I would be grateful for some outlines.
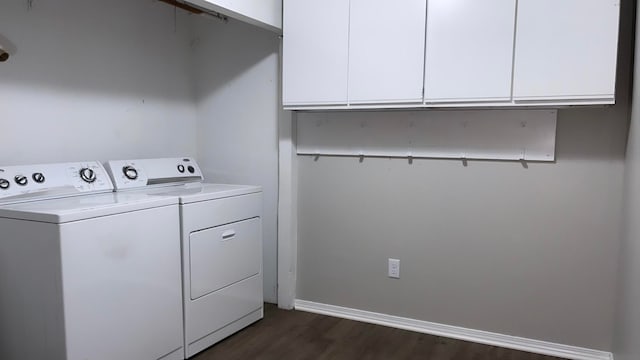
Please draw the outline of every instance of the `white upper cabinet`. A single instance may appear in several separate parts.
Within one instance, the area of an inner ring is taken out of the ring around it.
[[[578,101],[599,103],[614,102],[614,96],[619,12],[619,0],[519,0],[518,5],[515,57],[514,91],[513,96],[515,101]]]
[[[310,105],[342,105],[347,104],[347,94],[349,35],[349,0],[284,0],[284,17],[283,30],[284,34],[283,55],[283,102],[285,106]]]
[[[424,60],[426,0],[351,0],[349,38],[348,95],[350,104],[385,103],[422,103]]]
[[[425,107],[478,107],[557,106],[587,104],[612,104],[615,100],[615,84],[620,0],[284,0],[283,103],[288,109],[358,109]]]
[[[486,102],[509,101],[511,97],[512,71],[514,42],[514,31],[516,15],[516,0],[429,0],[427,14],[427,31],[425,73],[425,103],[448,102]]]

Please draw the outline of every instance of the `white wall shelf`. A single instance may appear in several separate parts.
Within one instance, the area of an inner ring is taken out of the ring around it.
[[[321,104],[313,105],[295,105],[284,106],[284,110],[298,111],[333,110],[381,110],[385,109],[392,110],[409,110],[413,109],[418,110],[471,110],[490,109],[494,110],[503,109],[519,110],[530,109],[540,109],[540,107],[559,109],[580,106],[604,107],[616,104],[614,100],[595,100],[591,101],[579,99],[574,101],[562,100],[518,101],[498,102],[494,102],[428,103],[423,105],[390,103],[386,104],[361,104],[339,105],[325,105]]]
[[[213,11],[268,30],[278,33],[282,33],[282,0],[184,0],[184,2],[192,4],[205,10]]]
[[[555,160],[555,146],[557,110],[537,110],[429,111],[333,113],[320,113],[312,112],[299,114],[297,128],[297,153],[302,155],[363,156],[413,158],[486,159],[493,160],[542,161],[550,162]]]

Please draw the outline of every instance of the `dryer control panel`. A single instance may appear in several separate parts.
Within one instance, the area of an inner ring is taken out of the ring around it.
[[[57,198],[86,194],[108,192],[115,190],[105,169],[99,161],[87,161],[85,162],[29,165],[7,166],[0,166],[0,204]]]
[[[159,186],[174,185],[178,183],[202,182],[203,178],[201,170],[193,158],[187,157],[180,158],[141,159],[133,160],[119,160],[109,161],[105,164],[106,168],[112,179],[116,190],[133,189],[155,186]]]

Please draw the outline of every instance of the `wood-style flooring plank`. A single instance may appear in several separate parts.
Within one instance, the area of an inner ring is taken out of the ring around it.
[[[367,360],[563,360],[558,358],[446,338],[305,312],[280,310],[274,305],[266,304],[265,309],[265,318],[191,358],[195,360]]]

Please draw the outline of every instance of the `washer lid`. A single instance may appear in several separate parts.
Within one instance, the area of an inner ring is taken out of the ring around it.
[[[223,184],[195,183],[183,184],[185,185],[174,186],[153,190],[146,192],[151,195],[174,196],[179,197],[180,204],[186,204],[196,202],[212,200],[229,197],[249,194],[262,192],[261,186]]]
[[[177,197],[156,196],[142,193],[107,193],[107,194],[80,196],[7,205],[0,207],[0,218],[8,218],[60,224],[75,221],[123,213],[170,205],[177,204]]]

